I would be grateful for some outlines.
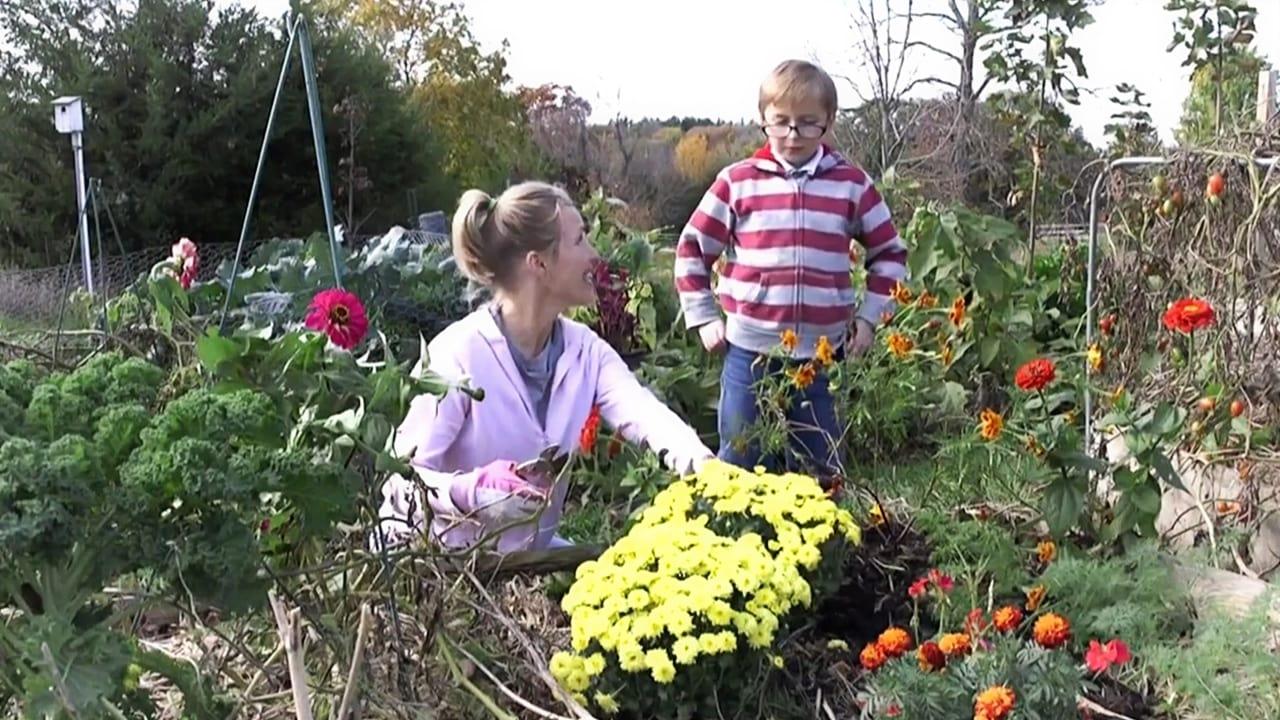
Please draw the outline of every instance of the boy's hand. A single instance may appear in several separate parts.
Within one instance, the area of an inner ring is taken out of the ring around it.
[[[869,349],[874,341],[875,329],[866,319],[858,318],[854,322],[853,331],[846,342],[846,352],[853,357],[861,356]]]
[[[725,336],[725,325],[723,320],[716,319],[700,327],[698,331],[700,338],[705,349],[710,352],[718,352],[724,349],[726,343]]]

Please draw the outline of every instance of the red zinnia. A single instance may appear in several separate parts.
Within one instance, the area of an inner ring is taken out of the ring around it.
[[[1210,302],[1197,298],[1183,298],[1172,303],[1163,316],[1163,324],[1167,329],[1185,334],[1189,334],[1195,331],[1209,326],[1216,320],[1215,312]]]
[[[601,419],[599,405],[593,405],[588,416],[580,432],[580,446],[583,454],[593,454],[596,443]]]
[[[171,258],[180,269],[179,282],[183,289],[189,289],[195,278],[199,267],[199,258],[197,246],[189,238],[183,237],[171,247]]]
[[[1105,671],[1112,665],[1122,665],[1128,662],[1132,657],[1129,649],[1126,643],[1119,639],[1113,639],[1104,644],[1095,639],[1090,641],[1089,647],[1085,655],[1086,665],[1091,672],[1098,673]]]
[[[329,289],[316,293],[309,306],[304,326],[311,330],[324,332],[333,344],[347,350],[355,348],[364,337],[368,329],[368,319],[363,305],[358,297],[352,293],[339,289]]]
[[[1052,360],[1045,358],[1036,358],[1020,366],[1015,374],[1015,385],[1021,389],[1028,392],[1041,390],[1053,382],[1056,376],[1056,366]]]

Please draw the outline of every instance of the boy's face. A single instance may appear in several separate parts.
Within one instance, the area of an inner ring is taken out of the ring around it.
[[[762,120],[773,154],[793,165],[800,165],[810,159],[828,132],[831,124],[831,114],[818,98],[807,98],[792,102],[783,100],[767,105]]]

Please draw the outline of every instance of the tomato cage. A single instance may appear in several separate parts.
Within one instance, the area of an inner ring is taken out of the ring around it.
[[[1255,190],[1266,187],[1267,183],[1273,180],[1278,157],[1253,157],[1206,151],[1189,154],[1183,157],[1141,156],[1122,157],[1109,162],[1093,183],[1088,203],[1089,210],[1085,302],[1085,347],[1093,347],[1097,340],[1099,293],[1099,217],[1103,196],[1104,183],[1115,179],[1118,173],[1130,173],[1148,168],[1172,168],[1180,163],[1187,163],[1189,158],[1206,159],[1249,181],[1249,186]],[[1095,423],[1094,412],[1095,401],[1094,392],[1089,383],[1084,384],[1084,428],[1086,441],[1091,448],[1095,447],[1094,427]],[[1177,222],[1177,218],[1170,219],[1174,213],[1180,213],[1184,199],[1179,198],[1176,203],[1169,201],[1154,213],[1170,223]],[[1115,192],[1108,194],[1107,201],[1115,205]],[[1244,211],[1244,207],[1230,209]],[[1175,197],[1181,194],[1175,190]],[[1256,214],[1249,220],[1256,220]]]

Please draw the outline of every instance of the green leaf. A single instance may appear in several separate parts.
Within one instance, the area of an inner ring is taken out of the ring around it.
[[[986,336],[979,342],[979,361],[981,366],[985,368],[991,367],[999,352],[1000,348],[1000,338],[995,336]]]
[[[217,335],[215,330],[211,330],[209,334],[203,336],[197,340],[196,348],[197,356],[206,369],[215,374],[224,362],[234,360],[242,356],[246,347],[236,340]]]
[[[1159,514],[1162,499],[1159,490],[1150,483],[1143,483],[1134,488],[1130,491],[1131,499],[1135,507],[1148,516],[1154,516]]]
[[[1162,480],[1172,487],[1186,492],[1187,488],[1181,479],[1179,474],[1172,464],[1169,458],[1163,451],[1156,449],[1151,453],[1151,463],[1157,474]]]
[[[386,450],[393,429],[389,420],[381,414],[370,414],[365,416],[363,425],[364,425],[362,438],[365,444],[376,450]]]
[[[1181,419],[1176,409],[1168,403],[1161,403],[1155,410],[1149,428],[1153,432],[1159,435],[1166,435],[1178,429],[1181,423]]]
[[[1088,472],[1103,473],[1107,471],[1110,467],[1107,462],[1103,460],[1078,451],[1072,451],[1070,452],[1062,453],[1063,462],[1069,466]]]
[[[1079,484],[1069,479],[1058,478],[1051,482],[1045,491],[1043,498],[1043,513],[1052,533],[1056,536],[1060,536],[1070,529],[1077,521],[1083,509],[1084,503],[1083,494]]]
[[[944,412],[948,414],[958,414],[962,412],[967,401],[968,394],[965,388],[962,384],[952,381],[945,381],[943,384],[941,405]]]

